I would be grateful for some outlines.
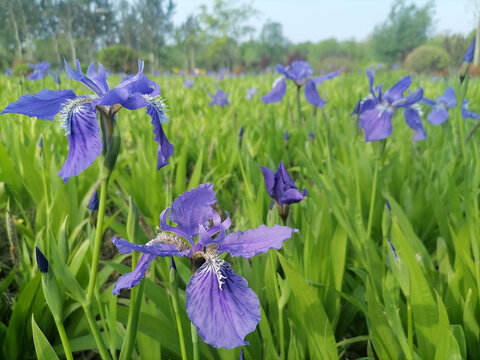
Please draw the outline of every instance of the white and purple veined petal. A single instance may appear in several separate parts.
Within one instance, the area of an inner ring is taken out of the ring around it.
[[[169,164],[168,159],[174,154],[174,147],[168,140],[164,131],[162,124],[168,123],[169,119],[166,113],[166,107],[163,100],[160,96],[152,97],[148,95],[143,95],[147,103],[146,111],[152,120],[151,122],[154,127],[155,140],[158,144],[157,157],[158,155],[157,166],[157,170],[159,170],[166,165]]]
[[[461,111],[462,119],[465,119],[470,118],[478,121],[480,114],[472,112],[468,109],[468,104],[469,100],[468,99],[464,99],[462,104]]]
[[[215,253],[206,257],[206,262],[197,270],[190,280],[186,288],[186,309],[188,317],[196,328],[199,335],[204,342],[216,348],[225,348],[229,349],[248,344],[244,337],[254,330],[260,320],[260,305],[256,294],[249,288],[246,280],[241,276],[235,273],[227,262],[219,258]]]
[[[426,132],[424,128],[421,120],[420,113],[419,109],[413,106],[414,107],[406,107],[404,110],[404,114],[405,120],[408,126],[415,131],[415,133],[412,138],[414,140],[424,140],[426,137]]]
[[[100,135],[100,131],[97,120],[95,110],[90,103],[91,99],[86,97],[82,97],[71,100],[69,100],[63,106],[60,112],[60,117],[62,121],[62,126],[65,130],[67,136],[69,147],[69,152],[66,160],[58,174],[66,183],[70,177],[75,176],[89,167],[102,152],[103,146]]]
[[[71,90],[62,90],[54,91],[45,89],[33,95],[29,94],[23,95],[15,102],[10,102],[8,106],[3,109],[2,114],[11,113],[23,114],[32,117],[36,117],[43,120],[54,120],[55,116],[59,113],[62,106],[64,104],[69,100],[77,99],[77,95]]]
[[[312,105],[321,108],[325,106],[327,102],[321,98],[317,91],[316,84],[313,80],[308,80],[305,85],[304,93],[307,101],[308,102]]]
[[[272,90],[268,93],[263,96],[262,96],[261,100],[264,104],[268,104],[280,102],[282,100],[286,93],[286,81],[282,78],[278,78],[275,82]]]
[[[265,253],[272,249],[280,249],[282,246],[284,241],[290,239],[292,235],[298,231],[297,229],[293,229],[286,226],[275,225],[272,227],[268,227],[264,225],[261,225],[257,228],[249,230],[244,232],[240,231],[229,234],[219,245],[217,249],[218,253],[228,252],[232,256],[237,257],[250,258],[261,253]]]

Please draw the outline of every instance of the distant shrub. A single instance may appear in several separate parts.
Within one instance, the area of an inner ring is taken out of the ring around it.
[[[21,76],[24,77],[33,72],[29,65],[25,62],[18,62],[14,64],[13,75],[17,76]]]
[[[450,56],[443,48],[433,45],[423,45],[418,47],[408,54],[404,62],[404,67],[408,70],[419,73],[432,72],[445,72],[450,62]]]
[[[114,72],[136,73],[137,69],[137,62],[139,58],[139,54],[135,50],[123,45],[113,45],[104,49],[99,52],[99,62],[103,64],[105,67]]]

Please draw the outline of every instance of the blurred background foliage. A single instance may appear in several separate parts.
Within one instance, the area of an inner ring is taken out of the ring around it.
[[[442,49],[442,61],[431,64],[427,62],[418,68],[409,66],[409,70],[439,73],[454,69],[474,35],[474,31],[466,37],[460,34],[447,33],[431,36],[436,4],[431,1],[422,6],[407,3],[403,0],[394,1],[388,17],[379,23],[367,40],[360,42],[352,40],[338,41],[332,38],[316,42],[292,43],[283,32],[282,24],[269,19],[257,30],[248,24],[259,14],[253,5],[248,5],[229,0],[216,0],[211,8],[203,4],[180,25],[174,26],[173,17],[177,4],[170,0],[0,0],[0,21],[5,25],[0,28],[0,69],[14,67],[27,61],[46,61],[58,65],[64,58],[71,61],[77,58],[83,63],[96,59],[101,61],[114,72],[132,72],[130,58],[140,55],[147,63],[147,71],[171,70],[175,68],[190,71],[196,69],[215,70],[227,68],[236,72],[258,71],[279,63],[288,63],[298,59],[308,60],[317,70],[333,64],[344,67],[348,70],[380,62],[390,65],[402,64],[413,51],[426,44],[440,48],[421,48],[427,57],[437,56]],[[126,60],[118,62],[119,55]]]

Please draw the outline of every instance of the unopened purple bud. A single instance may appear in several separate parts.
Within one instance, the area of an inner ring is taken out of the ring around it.
[[[239,140],[242,140],[244,132],[244,130],[243,125],[240,129],[238,136]]]
[[[99,206],[99,202],[98,193],[96,189],[90,200],[88,205],[88,209],[92,211],[94,211],[98,210]]]
[[[43,137],[41,136],[38,143],[38,146],[41,150],[43,147]]]
[[[389,211],[391,211],[391,207],[388,200],[387,200],[385,204],[387,207]]]
[[[312,130],[308,135],[308,137],[312,140],[314,140],[315,136],[314,137],[314,133]]]
[[[467,63],[471,63],[473,60],[475,47],[475,43],[476,39],[474,38],[471,43],[465,54],[464,59],[463,57],[463,62]]]
[[[40,271],[40,272],[45,274],[48,273],[49,265],[49,263],[45,256],[43,254],[37,246],[36,248],[36,255],[37,265]]]
[[[284,141],[288,141],[289,140],[289,136],[288,131],[285,131],[284,134]]]
[[[388,242],[395,257],[395,259],[398,259],[398,254],[397,256],[396,250],[394,246],[390,240],[389,238],[388,241]]]
[[[242,348],[240,352],[239,360],[245,360],[245,358],[243,348]]]
[[[172,270],[173,269],[175,271],[177,271],[176,265],[173,257],[171,257],[170,269]]]

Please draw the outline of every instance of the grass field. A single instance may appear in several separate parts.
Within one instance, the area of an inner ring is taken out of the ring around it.
[[[276,208],[269,210],[270,200],[259,165],[275,169],[282,160],[299,189],[306,188],[309,195],[299,203],[291,205],[287,225],[300,230],[281,249],[249,259],[228,258],[236,272],[246,278],[260,300],[262,318],[256,330],[245,338],[251,345],[243,347],[246,359],[476,359],[480,351],[480,231],[479,226],[480,134],[475,132],[468,142],[464,141],[477,122],[461,119],[460,105],[450,111],[448,122],[436,127],[422,117],[428,135],[425,141],[412,141],[413,132],[405,123],[402,110],[393,117],[393,135],[384,141],[366,143],[352,112],[358,100],[368,94],[368,81],[364,72],[343,74],[318,86],[320,94],[329,103],[317,111],[302,98],[299,118],[294,87],[289,84],[285,99],[279,104],[264,105],[259,98],[270,90],[274,76],[265,75],[218,79],[220,88],[229,93],[230,106],[210,106],[208,92],[216,92],[216,79],[205,76],[195,77],[193,90],[183,87],[184,78],[177,76],[150,77],[158,82],[169,109],[170,123],[163,128],[176,150],[168,165],[157,172],[157,146],[146,110],[120,111],[117,118],[122,140],[118,160],[110,179],[98,283],[91,309],[110,354],[116,360],[128,332],[130,291],[123,291],[118,298],[111,291],[119,274],[130,271],[131,256],[119,254],[109,239],[116,234],[126,238],[130,195],[141,215],[136,243],[147,243],[157,231],[160,213],[180,194],[203,183],[213,183],[220,209],[232,217],[232,230],[244,230],[263,225],[283,224]],[[71,287],[73,277],[83,290],[88,286],[96,217],[86,207],[99,183],[101,160],[65,184],[58,175],[69,148],[60,124],[8,113],[0,118],[0,318],[0,359],[52,358],[52,349],[62,359],[65,351],[48,305],[35,259],[35,246],[40,247],[56,271],[66,276],[57,278],[63,309],[61,316],[74,358],[96,358],[96,342],[87,318]],[[181,344],[172,300],[169,276],[170,258],[157,258],[135,299],[141,308],[133,359],[181,358]],[[59,89],[51,79],[33,82],[11,78],[0,78],[1,108],[28,92],[34,93],[44,88]],[[185,287],[191,275],[189,259],[176,258],[179,287],[179,314],[187,357],[192,359],[193,347],[189,320],[185,311]],[[456,81],[455,77],[434,82],[428,77],[414,77],[413,90],[422,85],[426,97],[435,98]],[[239,359],[240,349],[215,349],[199,340],[200,359]],[[401,70],[380,70],[374,80],[388,88],[406,74]],[[470,80],[466,94],[472,111],[480,111],[478,80]],[[87,93],[81,84],[63,77],[61,88]],[[245,99],[245,88],[257,87],[260,91],[251,101]],[[111,77],[109,83],[115,85],[121,77]],[[238,136],[241,126],[245,130],[241,142]],[[461,103],[461,91],[457,88],[457,103]]]

